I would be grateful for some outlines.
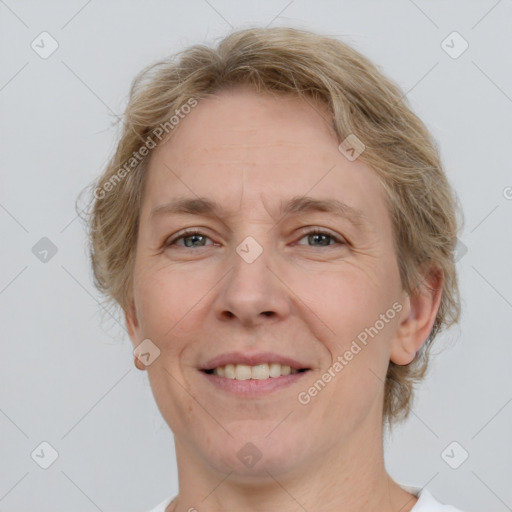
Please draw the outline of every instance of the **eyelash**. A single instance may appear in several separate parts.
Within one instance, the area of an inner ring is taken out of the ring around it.
[[[334,235],[330,232],[319,228],[314,228],[310,230],[301,233],[301,238],[298,240],[302,240],[305,237],[311,235],[326,235],[340,245],[346,245],[346,242],[342,239]],[[204,237],[209,238],[208,236],[193,228],[185,230],[175,237],[165,242],[164,246],[167,247],[173,246],[178,241],[189,237],[193,235],[199,235]],[[189,250],[194,250],[194,247],[190,247],[180,246],[184,249]],[[331,247],[337,244],[330,244],[326,246],[316,246],[319,247]]]

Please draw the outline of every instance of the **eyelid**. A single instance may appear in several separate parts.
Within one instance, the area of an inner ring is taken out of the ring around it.
[[[305,226],[299,229],[300,236],[297,241],[299,241],[307,235],[322,234],[330,236],[335,242],[335,244],[330,244],[322,247],[331,247],[336,244],[345,245],[349,245],[348,239],[336,233],[329,229],[313,225],[311,226]],[[164,248],[175,244],[180,239],[196,234],[210,239],[212,238],[203,232],[204,228],[193,227],[189,228],[186,228],[165,239],[164,244]],[[187,250],[192,248],[183,247]]]
[[[311,234],[326,234],[337,240],[339,242],[346,242],[346,239],[337,233],[333,231],[328,228],[320,227],[321,226],[311,225],[313,226],[308,226],[300,228],[299,232],[304,235]]]
[[[182,238],[196,234],[212,239],[202,231],[206,228],[202,228],[196,227],[197,228],[191,227],[193,228],[186,228],[177,232],[177,233],[168,237],[164,240],[164,247],[166,247],[173,244]]]
[[[328,247],[333,248],[337,245],[349,245],[348,240],[344,237],[336,233],[329,229],[316,226],[308,226],[310,227],[301,228],[300,233],[301,231],[300,238],[297,240],[299,241],[306,236],[311,235],[320,234],[329,236],[335,243],[322,247]],[[310,246],[311,248],[315,248],[314,246]],[[302,245],[301,243],[296,245]]]

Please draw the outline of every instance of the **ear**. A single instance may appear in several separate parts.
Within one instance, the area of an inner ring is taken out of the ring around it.
[[[431,268],[427,270],[427,278],[410,294],[406,294],[403,303],[403,308],[390,357],[391,361],[399,365],[407,365],[415,359],[417,353],[428,338],[434,324],[440,304],[444,277],[441,269]]]
[[[132,299],[128,308],[124,312],[125,320],[127,328],[128,333],[131,340],[135,347],[139,343],[138,337],[139,325],[136,312],[135,304]]]
[[[128,333],[134,347],[134,351],[140,341],[139,325],[136,313],[135,305],[133,300],[132,300],[127,310],[124,311],[124,314]],[[134,356],[134,362],[135,366],[141,371],[147,370],[146,369],[145,365],[141,362],[137,356]]]

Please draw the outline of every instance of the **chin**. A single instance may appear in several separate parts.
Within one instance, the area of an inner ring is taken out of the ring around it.
[[[232,433],[233,437],[227,435],[218,440],[211,439],[208,451],[204,456],[215,470],[224,474],[233,473],[230,478],[236,477],[247,483],[256,478],[266,479],[289,472],[301,464],[300,459],[305,458],[304,448],[307,444],[306,440],[297,438],[298,432],[291,433],[282,425],[276,427],[280,423],[275,421],[271,423],[264,421],[258,423],[254,421],[249,424],[239,425],[235,433],[231,428],[227,429]]]

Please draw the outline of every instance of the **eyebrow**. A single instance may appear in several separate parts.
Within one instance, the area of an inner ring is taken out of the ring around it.
[[[285,203],[281,202],[280,216],[287,216],[296,214],[323,212],[335,215],[346,219],[357,227],[362,228],[366,219],[362,211],[343,202],[332,198],[320,199],[307,196],[294,196]],[[220,204],[205,197],[178,197],[167,203],[158,206],[153,209],[150,214],[149,219],[165,214],[170,215],[189,214],[215,217],[219,218],[223,216],[222,208]]]

